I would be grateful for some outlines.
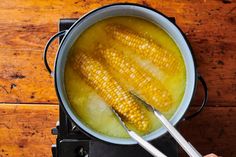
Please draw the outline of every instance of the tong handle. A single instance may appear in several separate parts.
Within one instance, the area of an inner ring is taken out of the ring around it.
[[[127,131],[130,136],[131,137],[138,142],[138,144],[151,154],[155,157],[168,157],[161,152],[148,142],[141,137],[136,133],[133,131],[129,130]]]
[[[184,138],[175,128],[160,112],[153,108],[155,116],[160,120],[167,129],[168,131],[172,136],[180,145],[190,157],[202,157],[202,155],[188,142],[184,139]]]

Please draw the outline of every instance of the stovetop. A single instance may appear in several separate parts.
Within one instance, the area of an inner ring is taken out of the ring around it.
[[[151,157],[151,155],[138,145],[117,145],[105,142],[95,139],[79,130],[64,112],[61,106],[59,112],[59,120],[56,125],[56,127],[52,129],[52,134],[57,136],[56,144],[52,145],[52,151],[53,157]],[[168,134],[166,134],[161,137],[150,142],[153,144],[153,145],[169,157],[178,157],[178,146],[174,139]],[[61,19],[59,23],[59,31],[68,29],[77,19]]]

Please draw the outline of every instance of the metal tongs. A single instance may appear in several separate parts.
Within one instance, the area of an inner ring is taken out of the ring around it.
[[[165,155],[152,145],[148,142],[145,140],[140,136],[136,133],[128,128],[124,122],[123,122],[121,118],[116,111],[112,108],[111,109],[113,112],[117,117],[120,123],[124,128],[130,136],[133,139],[138,142],[138,144],[151,154],[155,157],[168,157]]]
[[[131,91],[130,93],[143,103],[148,109],[154,113],[154,114],[161,122],[166,128],[171,135],[179,144],[185,151],[190,157],[202,157],[202,155],[188,142],[185,139],[175,128],[164,116],[163,114],[156,109],[151,105],[146,102],[133,92]]]
[[[159,111],[146,102],[133,92],[129,92],[145,105],[148,109],[154,113],[154,114],[162,123],[167,129],[168,131],[171,135],[179,144],[185,151],[190,157],[202,157],[202,155],[188,142],[184,139],[184,138],[175,128]],[[133,139],[138,142],[138,144],[151,154],[156,157],[168,157],[165,155],[152,145],[136,133],[133,131],[127,128],[126,124],[123,122],[121,118],[116,112],[113,108],[111,108],[113,112],[117,117],[120,123],[125,129],[132,139]]]

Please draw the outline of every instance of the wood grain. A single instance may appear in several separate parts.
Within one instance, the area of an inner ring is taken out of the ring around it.
[[[56,126],[55,125],[58,118],[58,106],[54,105],[44,105],[43,107],[39,107],[39,105],[29,105],[21,104],[23,105],[5,104],[1,104],[0,107],[0,157],[42,157],[51,156],[51,144],[55,142],[55,137],[51,135],[51,128]]]
[[[213,152],[218,155],[226,157],[232,157],[236,156],[236,131],[235,133],[236,127],[236,117],[235,115],[236,111],[236,107],[207,107],[200,115],[188,121],[181,122],[179,126],[181,132],[191,143],[193,145],[203,154],[207,154]],[[183,150],[180,157],[184,156]],[[190,109],[194,110],[195,108]]]
[[[0,122],[0,157],[12,156],[37,157],[47,157],[51,156],[51,149],[50,151],[51,144],[55,143],[55,137],[51,135],[50,131],[52,127],[54,127],[58,117],[58,106],[54,105],[38,105],[21,104],[23,105],[5,104],[0,105],[0,113],[1,117]],[[183,134],[201,153],[206,154],[210,152],[214,152],[227,157],[231,157],[236,156],[236,150],[234,149],[236,145],[235,141],[236,137],[236,119],[235,115],[236,109],[235,107],[207,107],[201,115],[189,121],[180,122],[179,126],[180,130]],[[183,151],[180,157],[184,156]],[[196,110],[195,106],[192,110]]]
[[[42,56],[41,52],[33,50],[26,51],[22,50],[17,50],[13,51],[7,50],[4,53],[0,51],[0,59],[1,57],[0,66],[0,102],[25,103],[29,103],[42,102],[46,103],[57,102],[56,96],[55,95],[55,91],[53,83],[53,79],[48,73],[45,69],[43,62],[41,58]],[[10,63],[8,58],[13,58]],[[7,52],[7,57],[6,55]]]
[[[11,103],[57,103],[53,85],[53,81],[45,71],[41,57],[45,43],[51,35],[57,32],[57,26],[60,18],[71,17],[77,18],[87,12],[100,6],[119,1],[105,0],[100,1],[90,0],[85,2],[81,0],[71,1],[33,1],[27,0],[23,1],[17,0],[11,1],[3,0],[0,5],[0,28],[1,32],[0,37],[0,69],[4,69],[0,74],[0,102]],[[210,104],[214,105],[216,103],[225,106],[236,106],[236,58],[235,51],[236,43],[235,39],[236,35],[235,19],[236,3],[225,4],[220,1],[172,1],[149,1],[133,0],[132,2],[136,2],[156,9],[171,17],[175,17],[177,23],[183,30],[189,39],[195,54],[199,72],[206,79],[209,89],[209,98]],[[56,50],[58,45],[55,43],[49,53],[49,61],[52,65]],[[197,96],[196,100],[194,104],[196,105],[200,104],[201,96]],[[11,92],[11,86],[16,84],[15,92]],[[19,68],[21,64],[25,68]],[[32,99],[32,93],[35,93],[33,97]]]

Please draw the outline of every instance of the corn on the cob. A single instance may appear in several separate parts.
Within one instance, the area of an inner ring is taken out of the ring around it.
[[[180,70],[180,64],[176,56],[168,52],[168,51],[161,47],[157,44],[151,39],[128,28],[128,27],[117,24],[110,24],[106,26],[106,30],[109,35],[123,44],[130,47],[137,53],[144,58],[149,60],[158,67],[162,70],[168,73],[174,73]]]
[[[74,61],[73,66],[75,70],[79,72],[84,80],[93,88],[94,88],[97,93],[120,115],[123,120],[132,124],[139,130],[142,131],[147,131],[149,122],[145,116],[145,114],[141,109],[138,103],[131,97],[130,93],[119,85],[119,84],[110,74],[104,67],[100,62],[80,52],[81,53],[74,57],[73,63]]]
[[[152,105],[156,108],[161,111],[167,111],[171,105],[172,103],[172,98],[169,92],[159,80],[143,69],[136,63],[131,60],[125,56],[122,52],[118,52],[116,49],[112,48],[102,49],[100,47],[100,52],[108,65],[111,67],[109,68],[115,69],[121,76],[133,89],[133,90],[137,90],[137,91],[144,100],[148,103]]]

